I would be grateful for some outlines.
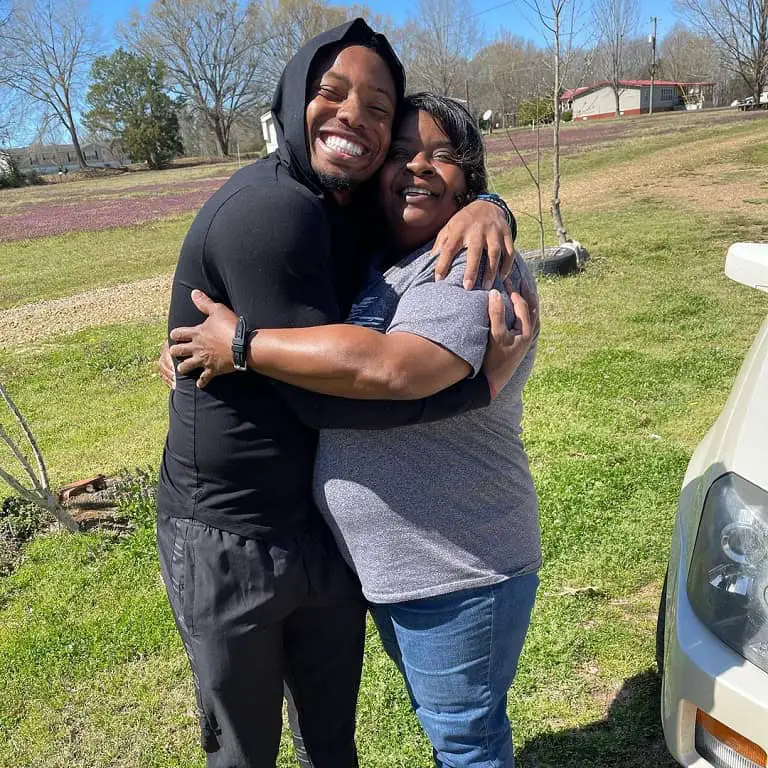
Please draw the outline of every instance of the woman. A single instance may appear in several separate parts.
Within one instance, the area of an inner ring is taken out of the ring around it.
[[[505,697],[514,677],[535,597],[540,551],[536,496],[520,436],[521,392],[533,364],[537,320],[531,324],[525,299],[512,293],[518,335],[519,364],[509,383],[488,378],[494,399],[488,407],[439,422],[381,431],[327,430],[321,433],[315,468],[315,498],[347,560],[357,572],[386,649],[403,673],[415,711],[433,744],[436,765],[511,768],[514,762]],[[257,371],[317,392],[360,398],[380,396],[382,380],[390,382],[393,396],[421,398],[480,371],[486,351],[490,313],[492,334],[505,316],[499,292],[474,291],[464,291],[462,259],[457,259],[445,281],[434,282],[430,241],[455,211],[486,189],[482,139],[471,116],[460,104],[443,97],[419,93],[408,98],[390,154],[379,176],[379,200],[389,233],[388,247],[345,325],[285,330],[257,330],[249,342],[248,365]],[[227,309],[198,294],[194,301],[210,318],[195,329],[175,329],[171,354],[186,358],[177,369],[182,375],[204,365],[198,384],[203,387],[217,374],[232,371],[231,341],[237,318]],[[534,284],[525,264],[518,260],[513,275],[514,289]]]

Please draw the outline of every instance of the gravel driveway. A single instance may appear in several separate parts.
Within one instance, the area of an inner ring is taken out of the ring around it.
[[[67,297],[32,303],[0,311],[0,347],[13,347],[94,326],[160,318],[166,315],[169,301],[172,276],[166,275],[105,288],[101,288]]]

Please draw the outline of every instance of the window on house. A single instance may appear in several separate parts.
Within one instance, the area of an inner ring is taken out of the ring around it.
[[[675,93],[675,89],[670,87],[662,87],[661,90],[661,101],[674,101]]]

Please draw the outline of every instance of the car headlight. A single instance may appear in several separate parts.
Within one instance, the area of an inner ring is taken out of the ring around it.
[[[708,491],[694,548],[687,584],[688,597],[697,616],[722,641],[755,665],[768,673],[768,492],[730,472],[719,478]]]

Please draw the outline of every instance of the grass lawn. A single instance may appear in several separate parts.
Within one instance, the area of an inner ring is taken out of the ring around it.
[[[140,226],[95,232],[74,232],[59,236],[0,244],[0,310],[40,300],[72,295],[90,289],[118,284],[169,273],[175,266],[181,242],[193,218],[191,214],[179,218],[149,223]]]
[[[729,282],[722,273],[726,246],[739,239],[768,239],[764,205],[745,202],[767,197],[768,171],[763,163],[767,120],[713,128],[702,122],[658,142],[643,120],[626,141],[566,158],[562,207],[568,227],[593,255],[585,273],[569,278],[540,280],[543,324],[536,369],[526,392],[525,437],[540,498],[544,561],[534,617],[509,703],[520,767],[670,768],[659,726],[659,689],[653,658],[655,620],[677,497],[688,458],[723,404],[742,359],[768,309],[764,295]],[[197,747],[191,683],[158,576],[151,528],[122,539],[103,533],[44,536],[26,546],[24,563],[12,576],[0,578],[0,767],[163,768],[204,765]],[[157,464],[164,436],[167,399],[150,366],[163,334],[162,322],[103,324],[21,348],[0,349],[0,375],[38,432],[57,484],[88,474]],[[186,224],[178,221],[143,229],[65,236],[78,241],[79,258],[65,254],[64,237],[0,248],[0,306],[9,307],[26,300],[66,295],[83,289],[68,273],[87,265],[117,283],[170,270]],[[408,707],[404,689],[371,629],[359,710],[361,765],[376,768],[429,768],[431,751]],[[533,197],[520,168],[497,173],[493,181],[518,210],[532,210]],[[29,275],[29,253],[39,260],[60,259],[37,292]],[[523,217],[520,247],[535,247],[536,229]],[[286,739],[278,766],[296,766]],[[136,256],[123,273],[116,247]]]

